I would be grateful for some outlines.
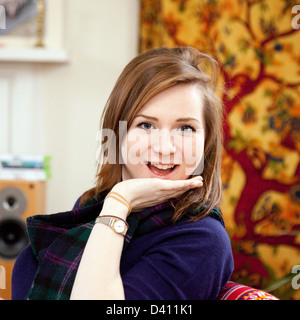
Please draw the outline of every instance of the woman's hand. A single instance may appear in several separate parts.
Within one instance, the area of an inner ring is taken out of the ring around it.
[[[184,180],[167,180],[156,178],[149,178],[129,179],[121,182],[115,185],[111,191],[117,192],[127,199],[127,200],[131,205],[133,211],[139,211],[145,208],[153,206],[158,204],[163,203],[172,198],[177,197],[181,195],[185,192],[191,189],[201,187],[203,186],[202,180],[202,176],[197,176],[190,179]]]

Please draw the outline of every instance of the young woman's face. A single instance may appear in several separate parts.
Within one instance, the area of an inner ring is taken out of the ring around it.
[[[134,119],[122,143],[122,156],[123,160],[122,171],[122,179],[125,180],[135,178],[157,178],[175,180],[182,179],[186,179],[193,174],[200,174],[203,168],[204,132],[203,107],[203,98],[200,88],[195,84],[178,84],[154,96],[140,111]]]

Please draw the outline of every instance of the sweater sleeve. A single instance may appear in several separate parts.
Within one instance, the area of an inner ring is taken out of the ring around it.
[[[37,259],[33,253],[30,244],[21,252],[16,261],[14,265],[12,276],[12,300],[23,300],[26,296],[30,289],[34,279],[38,265]]]
[[[216,299],[221,289],[229,279],[233,270],[233,260],[229,237],[220,222],[210,217],[206,217],[196,222],[189,222],[181,223],[167,231],[162,232],[158,235],[153,235],[152,239],[149,244],[148,248],[141,257],[123,276],[123,282],[126,300],[149,300],[201,300]],[[141,237],[135,241],[144,241]]]

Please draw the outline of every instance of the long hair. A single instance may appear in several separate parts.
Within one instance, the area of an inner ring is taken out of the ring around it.
[[[168,200],[174,209],[173,222],[177,221],[189,212],[190,205],[195,205],[199,208],[204,205],[206,210],[201,210],[198,215],[191,217],[192,220],[197,220],[207,215],[214,207],[219,206],[222,198],[221,167],[222,139],[222,104],[216,91],[219,74],[218,64],[213,58],[191,47],[163,48],[153,49],[143,53],[134,58],[124,69],[117,81],[104,108],[101,120],[101,128],[112,130],[117,138],[112,142],[117,146],[121,145],[124,132],[119,131],[119,121],[126,121],[129,128],[134,118],[144,105],[153,97],[164,90],[178,84],[198,84],[203,95],[204,103],[205,140],[204,155],[203,187],[189,190],[178,198]],[[80,204],[84,203],[101,192],[108,191],[116,184],[121,181],[122,165],[119,161],[120,150],[114,146],[107,146],[105,157],[110,150],[115,150],[116,163],[100,163],[97,168],[96,181],[95,187],[87,191],[82,195]]]

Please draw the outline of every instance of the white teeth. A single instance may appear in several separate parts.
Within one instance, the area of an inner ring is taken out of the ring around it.
[[[156,164],[152,164],[153,166],[159,169],[161,169],[166,170],[174,167],[176,165],[168,165]]]

